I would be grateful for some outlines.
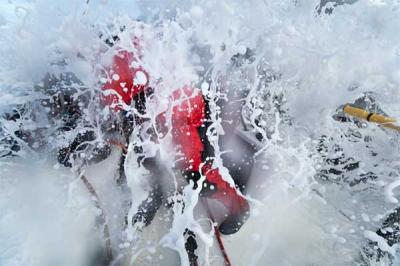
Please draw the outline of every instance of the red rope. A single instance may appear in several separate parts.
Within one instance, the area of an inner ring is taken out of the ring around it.
[[[116,140],[111,139],[107,141],[109,142],[109,143],[118,147],[122,149],[123,153],[125,154],[127,153],[127,149],[126,145],[125,145],[122,143]]]
[[[217,226],[213,225],[214,229],[214,231],[219,247],[224,259],[225,263],[226,266],[232,266],[228,255],[223,244],[220,232]],[[214,218],[211,212],[208,204],[207,199],[203,199],[203,202],[204,204],[209,217],[210,217],[214,225],[214,222],[215,224]]]
[[[93,198],[94,205],[101,211],[100,217],[102,218],[104,225],[103,231],[105,243],[106,245],[106,260],[107,265],[111,263],[113,259],[113,255],[111,241],[111,236],[105,210],[102,207],[100,203],[100,199],[96,191],[93,186],[90,182],[86,177],[85,175],[81,174],[80,173],[80,178],[89,192]]]

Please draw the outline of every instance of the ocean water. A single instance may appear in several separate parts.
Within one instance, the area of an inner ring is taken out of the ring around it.
[[[147,103],[148,117],[153,122],[158,113],[168,109],[168,96],[175,90],[189,84],[198,88],[208,97],[213,120],[208,136],[216,152],[215,164],[227,182],[233,181],[220,155],[231,152],[219,146],[219,139],[229,133],[230,125],[240,124],[236,116],[231,120],[221,114],[221,109],[242,108],[243,119],[252,133],[261,135],[260,150],[254,155],[255,163],[244,193],[251,205],[251,217],[236,235],[222,237],[232,265],[363,265],[367,261],[373,265],[396,265],[396,245],[388,246],[385,240],[374,233],[379,229],[388,213],[398,206],[399,166],[399,146],[398,133],[367,122],[339,122],[333,118],[342,105],[353,102],[367,94],[380,106],[374,109],[395,118],[399,117],[400,45],[397,30],[400,26],[400,2],[377,0],[341,1],[287,0],[282,1],[256,0],[252,1],[220,0],[181,1],[177,0],[155,1],[87,1],[10,0],[0,3],[0,111],[7,112],[19,104],[43,98],[44,92],[37,88],[46,74],[73,73],[79,81],[78,90],[95,96],[105,78],[104,72],[116,50],[105,45],[104,39],[117,33],[120,37],[119,45],[129,51],[139,52],[132,42],[132,36],[139,36],[141,57],[138,62],[151,74],[150,86],[154,88],[154,97]],[[104,255],[101,222],[102,211],[94,206],[92,198],[81,182],[78,173],[56,163],[56,149],[74,138],[73,133],[57,134],[52,131],[55,124],[42,117],[48,110],[30,104],[27,111],[36,118],[13,122],[2,119],[2,134],[9,134],[21,127],[28,130],[43,129],[32,146],[23,144],[19,156],[1,159],[0,175],[0,265],[98,265]],[[96,189],[108,222],[115,265],[188,265],[183,236],[184,229],[189,228],[197,234],[199,265],[223,265],[223,261],[213,232],[201,206],[197,190],[192,190],[172,168],[175,162],[169,134],[157,143],[137,140],[135,129],[128,150],[125,170],[130,193],[121,190],[115,183],[120,153],[117,147],[106,161],[84,168],[85,174]],[[162,207],[151,225],[139,230],[132,227],[124,228],[125,212],[131,221],[141,201],[147,197],[149,189],[149,173],[137,166],[133,143],[140,144],[148,156],[157,153],[166,173],[163,179],[174,205]],[[92,127],[101,132],[99,119],[107,114],[89,106],[84,113],[87,118],[76,130]],[[391,259],[387,255],[379,261],[363,257],[363,251],[370,241],[376,241],[380,249],[393,255]],[[356,169],[345,168],[349,163],[357,163]],[[342,163],[334,164],[334,158],[344,158]],[[127,198],[133,203],[129,208],[125,203]]]

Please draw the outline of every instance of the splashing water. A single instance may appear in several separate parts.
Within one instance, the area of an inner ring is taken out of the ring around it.
[[[167,110],[167,121],[171,119],[171,104],[168,100],[173,91],[188,85],[199,88],[208,100],[212,122],[207,131],[208,138],[215,151],[214,164],[227,182],[234,184],[224,156],[242,156],[234,149],[238,143],[221,143],[221,139],[243,123],[259,139],[254,166],[243,193],[251,204],[251,216],[238,233],[222,238],[233,265],[362,265],[363,250],[370,241],[377,242],[380,249],[396,256],[396,245],[391,246],[376,233],[391,210],[397,207],[397,188],[399,184],[399,142],[396,133],[369,123],[343,123],[333,118],[341,105],[353,102],[364,95],[371,95],[383,112],[392,117],[399,117],[400,49],[396,31],[400,26],[400,3],[396,1],[322,1],[304,0],[270,1],[266,0],[240,1],[203,0],[199,1],[70,1],[63,3],[45,0],[0,2],[0,110],[5,114],[16,108],[20,116],[17,120],[1,119],[1,138],[21,139],[16,134],[17,130],[33,132],[33,143],[19,141],[20,150],[13,150],[14,142],[6,141],[1,152],[17,155],[1,159],[0,182],[0,265],[99,265],[104,257],[102,233],[101,211],[93,205],[93,200],[75,172],[83,166],[74,164],[72,171],[56,163],[57,151],[87,129],[94,131],[96,137],[88,143],[95,148],[104,146],[107,110],[99,109],[98,96],[102,83],[119,77],[105,75],[117,48],[105,44],[118,34],[118,47],[142,55],[136,63],[151,73],[150,86],[155,90],[146,107],[144,118],[154,125],[159,113]],[[200,188],[193,190],[174,169],[176,159],[170,132],[156,143],[136,127],[131,134],[124,167],[128,189],[121,189],[116,182],[121,153],[118,148],[113,149],[107,159],[87,167],[84,172],[96,189],[107,219],[115,265],[188,265],[184,234],[187,227],[197,235],[199,265],[223,265],[223,260],[199,194]],[[147,157],[156,156],[162,162],[164,202],[150,226],[124,227],[125,219],[131,222],[143,200],[151,193],[151,174],[138,164],[137,145]],[[61,90],[78,101],[83,115],[76,119],[49,106],[54,93]],[[51,77],[68,76],[47,90]],[[373,265],[391,265],[387,256]],[[73,130],[61,129],[65,123],[74,124]],[[133,36],[140,39],[139,48],[132,44]],[[84,162],[89,153],[79,154]],[[135,81],[144,84],[146,76]],[[49,113],[55,114],[56,120],[49,119]],[[22,111],[17,107],[27,103]]]

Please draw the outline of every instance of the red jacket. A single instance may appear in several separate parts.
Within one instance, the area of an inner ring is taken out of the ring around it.
[[[172,131],[174,144],[178,145],[181,155],[178,159],[179,167],[184,170],[198,171],[201,163],[201,155],[204,149],[201,139],[198,132],[198,128],[203,124],[205,117],[205,104],[200,90],[186,85],[184,88],[175,90],[169,97],[170,101],[177,103],[172,106],[172,127],[170,127]],[[132,100],[140,93],[147,89],[149,85],[149,73],[141,67],[133,67],[132,65],[135,61],[135,57],[132,52],[120,51],[113,57],[113,62],[111,67],[107,72],[108,80],[103,86],[103,91],[102,100],[103,104],[108,106],[116,112],[123,110],[129,110]],[[157,128],[169,129],[165,127],[167,120],[165,117],[166,113],[164,112],[158,115],[157,120]]]

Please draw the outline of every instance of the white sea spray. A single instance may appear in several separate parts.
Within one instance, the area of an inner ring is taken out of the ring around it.
[[[33,89],[46,73],[73,72],[93,94],[99,89],[99,80],[116,77],[102,77],[115,50],[106,46],[98,36],[112,34],[122,26],[127,27],[120,35],[120,45],[126,50],[138,52],[131,42],[132,35],[141,34],[143,58],[138,63],[151,74],[150,85],[156,89],[146,115],[153,123],[159,111],[167,111],[167,120],[171,118],[171,103],[167,99],[172,92],[186,85],[197,86],[209,100],[213,122],[207,134],[217,154],[213,165],[219,168],[225,180],[234,184],[221,158],[224,152],[218,145],[219,137],[227,133],[223,126],[226,121],[220,115],[220,105],[231,91],[245,91],[245,108],[249,124],[264,137],[251,180],[244,193],[251,203],[251,218],[236,235],[224,238],[228,252],[237,264],[264,265],[311,265],[341,265],[359,259],[359,250],[370,240],[378,242],[380,248],[394,254],[395,250],[374,233],[397,202],[399,145],[397,136],[372,124],[365,124],[359,128],[351,123],[339,123],[331,118],[341,104],[352,102],[366,92],[373,92],[382,109],[391,116],[399,117],[400,48],[397,36],[400,8],[397,1],[362,1],[335,7],[330,15],[317,12],[318,1],[226,1],[222,0],[180,1],[140,1],[129,4],[125,1],[87,1],[70,1],[61,5],[53,1],[40,0],[36,1],[10,1],[0,14],[0,82],[1,110],[8,111],[9,106],[39,97]],[[201,232],[202,221],[197,218],[198,191],[192,190],[171,170],[175,163],[170,133],[156,144],[150,142],[142,143],[148,154],[157,155],[169,171],[166,182],[184,194],[171,197],[175,204],[172,211],[165,209],[166,217],[156,217],[169,226],[157,232],[141,234],[130,228],[124,233],[119,224],[112,227],[113,241],[122,255],[132,253],[137,261],[151,263],[144,254],[163,254],[175,263],[177,258],[162,252],[165,247],[179,252],[181,263],[185,262],[183,231],[187,227],[197,232],[201,261],[213,265],[219,263],[207,249],[217,249],[217,244],[209,241],[213,233]],[[19,200],[29,205],[29,199],[20,187],[29,185],[27,173],[16,179],[2,171],[1,180],[5,185],[0,202],[4,213],[0,220],[5,238],[15,240],[0,244],[0,264],[14,265],[27,263],[48,246],[37,241],[38,232],[35,219],[26,219],[24,208],[17,208]],[[94,234],[88,225],[91,203],[85,197],[85,191],[73,190],[79,180],[71,182],[70,203],[62,205],[67,196],[49,194],[62,203],[53,205],[57,219],[48,219],[51,229],[71,220],[62,213],[82,210],[85,222],[69,222],[72,232],[85,229]],[[315,148],[321,136],[328,138],[329,155],[336,156],[342,154],[359,162],[359,167],[344,178],[334,176],[335,182],[320,181],[316,176],[323,163]],[[128,163],[125,167],[133,201],[128,216],[129,223],[139,205],[147,195],[146,171],[137,168],[132,144],[128,150]],[[101,165],[111,173],[106,183],[98,185],[104,199],[109,204],[116,192],[110,185],[114,177],[111,172],[115,162]],[[232,68],[232,56],[246,53],[248,47],[253,53],[250,59]],[[97,121],[101,115],[89,108],[86,113],[90,123],[99,129]],[[34,237],[26,240],[14,233],[31,226]],[[348,183],[372,172],[376,177],[353,186]],[[45,157],[54,163],[54,143],[49,143]],[[51,169],[42,173],[44,180],[57,178],[58,172]],[[59,178],[64,187],[68,185],[75,174],[69,173]],[[3,130],[13,132],[17,125],[11,122],[2,123]],[[53,237],[51,233],[45,235],[46,242],[58,241],[60,230]],[[67,255],[61,251],[50,256],[62,261]],[[70,244],[81,240],[79,235],[72,234]],[[142,18],[145,26],[139,30],[136,18]],[[39,182],[35,184],[45,191],[53,189]],[[121,207],[107,206],[116,216]],[[40,258],[41,265],[52,265],[45,258]],[[343,137],[356,130],[356,137]],[[336,144],[341,146],[341,151],[333,151]],[[33,207],[41,206],[39,202],[31,201]],[[334,0],[324,8],[334,7]],[[78,255],[77,260],[86,260]],[[124,218],[118,217],[116,224]]]

